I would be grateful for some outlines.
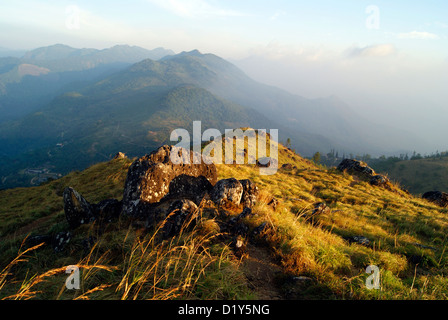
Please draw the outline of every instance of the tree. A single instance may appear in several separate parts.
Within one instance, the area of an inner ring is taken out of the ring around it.
[[[291,139],[289,138],[287,138],[286,142],[286,146],[287,148],[291,148]]]
[[[319,163],[321,160],[321,154],[318,152],[316,152],[313,156],[312,160],[314,161],[312,162]]]

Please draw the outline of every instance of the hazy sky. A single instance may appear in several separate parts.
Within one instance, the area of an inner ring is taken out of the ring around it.
[[[198,49],[202,52],[211,52],[230,60],[242,68],[255,79],[284,88],[294,93],[310,98],[337,95],[360,113],[377,122],[393,123],[402,128],[409,128],[432,139],[440,150],[448,148],[448,0],[410,1],[317,0],[313,1],[285,0],[274,1],[252,0],[184,0],[78,1],[14,1],[0,0],[0,47],[15,49],[29,49],[59,43],[77,47],[105,48],[118,44],[138,45],[146,48],[165,47],[177,52]]]

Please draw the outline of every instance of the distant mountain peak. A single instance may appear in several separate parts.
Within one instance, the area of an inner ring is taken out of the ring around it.
[[[109,55],[111,58],[113,55],[121,61],[130,61],[133,63],[148,58],[155,60],[158,60],[166,56],[175,54],[172,50],[167,49],[160,47],[150,50],[137,46],[133,46],[126,44],[121,44],[108,48],[100,49],[102,50],[91,48],[74,48],[64,44],[55,44],[49,46],[37,48],[26,52],[22,59],[28,60],[51,61],[69,59],[76,57],[84,56],[101,55],[104,59],[104,55]]]
[[[204,54],[199,51],[200,50],[195,49],[191,51],[182,51],[181,53],[170,55],[165,56],[162,60],[167,60],[182,57],[197,57],[212,56],[212,54]]]
[[[203,55],[199,50],[195,49],[191,51],[184,51],[179,54],[182,55],[186,55],[195,56],[199,56]]]
[[[78,50],[67,45],[61,44],[49,45],[51,46],[37,48],[33,50],[26,52],[23,57],[24,59],[43,60],[55,60],[61,57],[65,58],[74,52]]]

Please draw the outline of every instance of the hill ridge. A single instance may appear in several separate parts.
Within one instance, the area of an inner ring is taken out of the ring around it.
[[[85,267],[103,266],[84,280],[82,291],[59,291],[65,280],[55,276],[49,276],[48,280],[34,283],[32,289],[45,289],[28,296],[40,299],[59,297],[66,299],[81,297],[92,299],[166,298],[171,299],[246,299],[250,298],[285,299],[440,299],[446,294],[443,284],[448,261],[444,254],[447,210],[397,189],[390,190],[370,184],[356,175],[316,165],[279,144],[279,171],[273,176],[259,176],[256,165],[216,165],[218,181],[249,180],[258,187],[257,201],[250,211],[231,206],[217,206],[206,200],[199,205],[201,215],[195,228],[187,229],[167,241],[157,242],[153,231],[137,221],[121,219],[103,225],[95,223],[83,225],[74,230],[67,245],[60,251],[53,251],[51,246],[34,248],[34,259],[24,263],[10,275],[19,282],[25,273],[41,275],[66,265],[75,263]],[[62,195],[65,188],[71,186],[91,204],[114,198],[120,201],[127,172],[135,160],[121,156],[108,162],[97,164],[81,172],[73,172],[67,176],[38,187],[0,191],[0,231],[3,266],[14,259],[25,237],[48,233],[62,237],[66,226]],[[375,264],[380,270],[381,290],[371,290],[366,287],[368,275],[365,268]],[[22,298],[27,295],[17,295],[17,287],[8,279],[5,285],[0,285],[0,296]],[[164,273],[170,261],[177,261],[185,272]],[[256,262],[260,258],[266,259],[278,273],[268,273],[265,266]],[[145,267],[157,263],[162,273],[152,273]],[[262,287],[256,272],[270,278]],[[130,276],[145,276],[130,286]],[[188,264],[192,256],[198,264]],[[161,282],[148,281],[148,276]],[[126,282],[131,290],[123,290]],[[149,251],[144,250],[146,245],[154,249]],[[245,239],[245,233],[255,235]],[[190,290],[181,290],[185,284]],[[226,235],[219,232],[226,229]]]

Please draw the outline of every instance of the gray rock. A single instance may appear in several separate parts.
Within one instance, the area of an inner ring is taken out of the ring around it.
[[[246,180],[239,180],[243,187],[243,193],[242,197],[241,202],[244,206],[252,208],[256,204],[257,200],[257,195],[258,197],[259,192],[258,188],[255,183],[248,179],[244,179]]]
[[[148,212],[148,207],[161,201],[172,199],[186,198],[195,201],[211,189],[217,180],[217,172],[214,164],[206,164],[202,159],[202,155],[177,147],[164,145],[150,154],[143,157],[135,161],[129,168],[125,184],[123,198],[123,213],[129,216],[135,217]],[[171,152],[175,156],[179,155],[184,159],[190,159],[190,164],[187,163],[175,164],[171,161]],[[200,164],[195,164],[196,160]]]
[[[374,170],[371,168],[365,163],[364,162],[352,159],[345,159],[338,165],[337,169],[341,171],[347,171],[347,172],[352,174],[356,174],[370,178],[376,175]]]
[[[63,251],[68,243],[70,242],[72,235],[69,231],[62,231],[64,232],[60,232],[54,236],[52,243],[53,248],[55,252],[59,252]]]
[[[210,193],[210,198],[215,204],[222,205],[230,204],[238,206],[241,202],[244,189],[242,184],[237,179],[233,178],[224,179],[217,182],[213,188]]]
[[[74,229],[78,227],[83,224],[87,224],[95,220],[95,212],[94,208],[85,198],[80,195],[77,191],[70,187],[66,187],[63,193],[64,209],[67,220],[70,228]]]
[[[124,153],[120,152],[118,152],[113,158],[114,160],[119,159],[125,159],[126,157],[126,155]]]

